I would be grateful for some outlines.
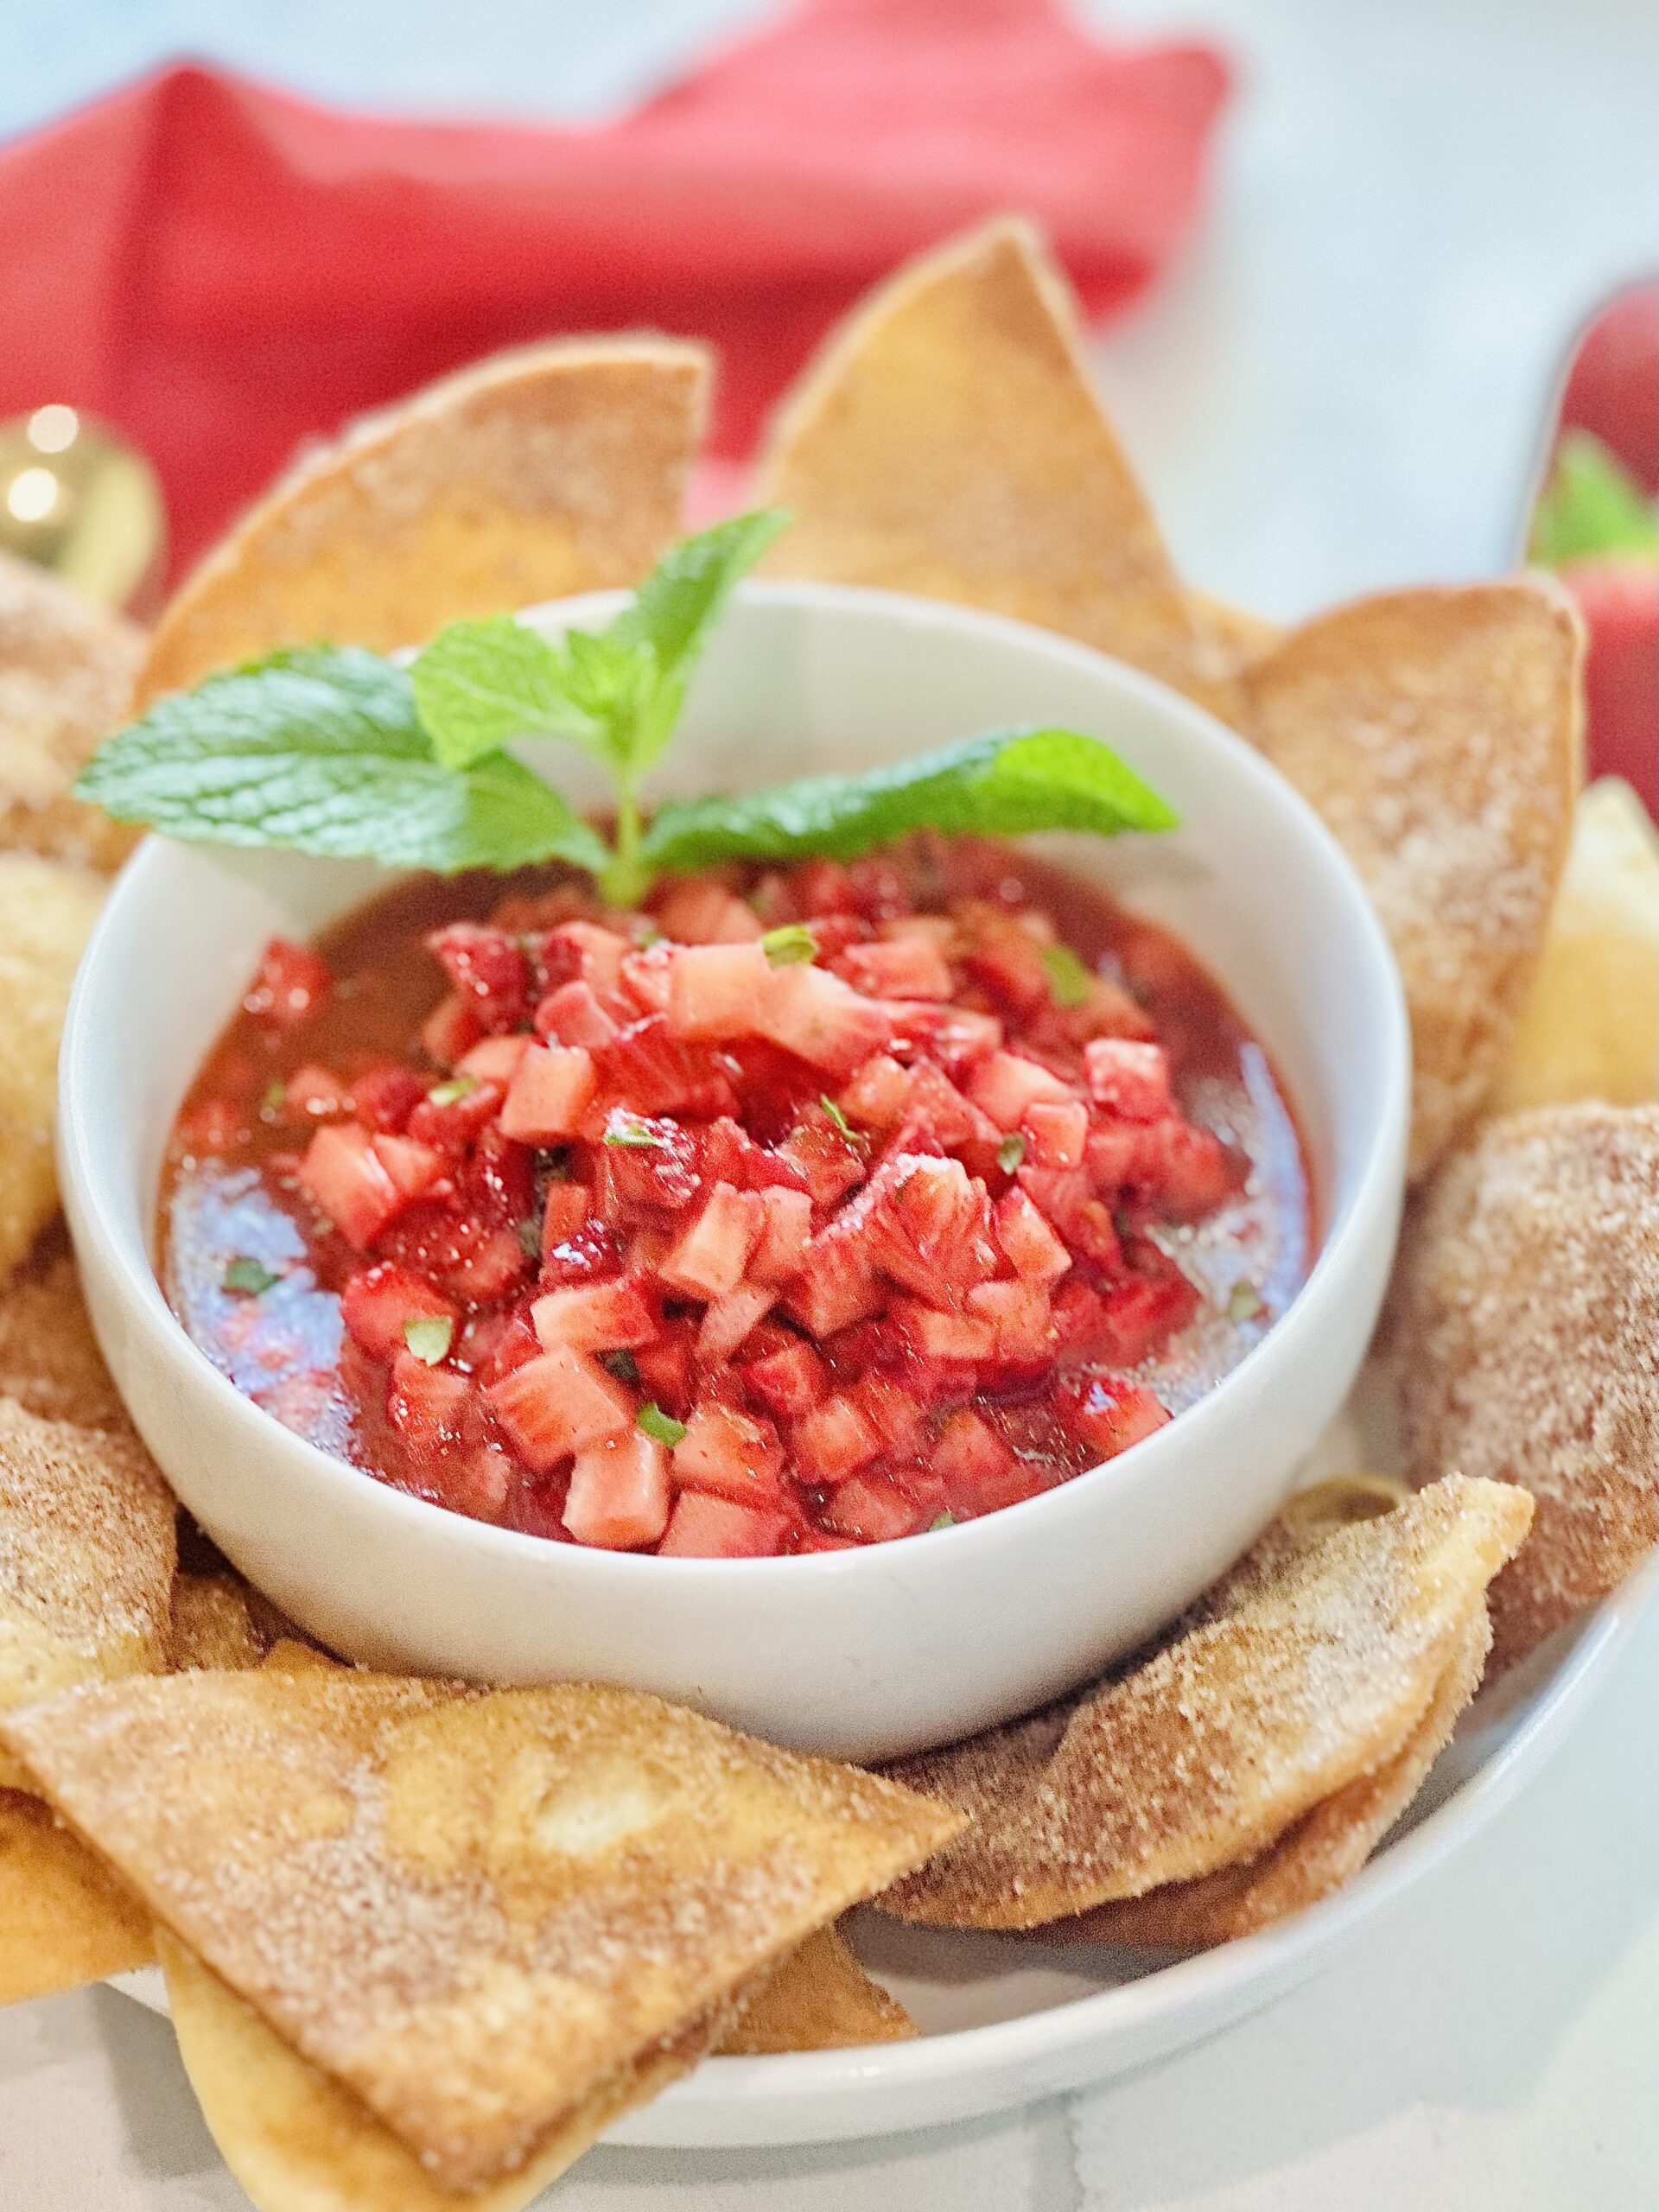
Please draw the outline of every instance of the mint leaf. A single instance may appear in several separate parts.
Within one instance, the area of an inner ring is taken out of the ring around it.
[[[1588,432],[1573,431],[1563,437],[1534,514],[1529,544],[1529,557],[1541,565],[1557,569],[1580,559],[1624,555],[1651,558],[1659,554],[1659,510],[1602,442]]]
[[[758,792],[663,806],[645,831],[640,856],[649,867],[694,870],[730,858],[785,862],[813,855],[846,860],[925,826],[952,835],[1013,836],[1048,830],[1087,830],[1102,836],[1172,829],[1179,821],[1173,810],[1108,747],[1078,734],[1058,729],[995,732],[857,777],[822,776]]]
[[[686,1425],[665,1413],[653,1402],[648,1402],[637,1411],[636,1425],[646,1435],[671,1448],[677,1445],[687,1433]]]
[[[1090,995],[1091,978],[1087,968],[1074,951],[1061,943],[1054,943],[1042,948],[1041,957],[1049,982],[1051,994],[1056,1006],[1065,1010],[1083,1006]]]
[[[855,1151],[862,1150],[868,1143],[868,1138],[852,1125],[838,1103],[826,1093],[820,1096],[820,1106],[843,1141]]]
[[[604,844],[537,776],[505,755],[493,755],[462,771],[439,763],[418,718],[409,672],[365,650],[319,647],[279,655],[160,701],[143,720],[110,739],[80,774],[76,791],[119,820],[143,822],[177,839],[242,846],[283,846],[328,857],[361,857],[446,874],[479,866],[505,870],[551,858],[596,871],[608,858]]]
[[[769,963],[774,967],[806,963],[816,960],[819,950],[818,941],[807,925],[797,923],[781,925],[766,932],[760,941]]]
[[[1024,1135],[1015,1132],[1004,1136],[998,1144],[995,1155],[998,1166],[1007,1173],[1013,1174],[1024,1162],[1027,1147]]]
[[[571,697],[561,655],[547,639],[506,614],[486,620],[456,621],[442,629],[415,660],[409,672],[419,718],[430,734],[435,757],[447,766],[461,768],[527,735],[556,735],[591,745],[599,735],[592,717]]]
[[[661,680],[683,683],[713,629],[734,584],[785,527],[790,518],[782,510],[759,510],[721,523],[673,546],[639,588],[633,602],[608,628],[607,638],[625,645],[649,645]]]
[[[232,1259],[226,1267],[222,1280],[222,1287],[228,1293],[257,1296],[277,1283],[281,1278],[256,1258],[239,1255]]]
[[[454,1338],[454,1323],[453,1317],[447,1315],[416,1314],[409,1316],[404,1323],[403,1334],[406,1346],[416,1358],[427,1366],[436,1366],[448,1356]]]

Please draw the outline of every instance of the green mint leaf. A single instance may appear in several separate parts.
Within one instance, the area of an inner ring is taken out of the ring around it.
[[[849,1147],[860,1151],[868,1145],[868,1138],[851,1124],[836,1102],[826,1094],[821,1096],[819,1103],[837,1133]]]
[[[927,1532],[931,1533],[957,1525],[956,1517],[949,1509],[944,1509],[928,1524]]]
[[[639,588],[632,604],[608,627],[607,638],[626,646],[649,645],[661,681],[683,683],[709,637],[733,587],[786,526],[789,518],[782,510],[758,510],[719,524],[673,546]]]
[[[143,719],[109,740],[79,777],[76,791],[119,820],[143,822],[177,839],[249,847],[282,846],[329,857],[359,857],[448,874],[474,867],[507,869],[555,857],[594,871],[608,859],[604,844],[537,776],[502,754],[461,771],[442,766],[420,721],[408,672],[372,652],[323,647],[280,655],[160,701]]]
[[[1051,995],[1056,1005],[1065,1010],[1083,1005],[1090,996],[1091,980],[1089,970],[1075,952],[1063,944],[1055,943],[1043,947],[1041,957],[1049,981]]]
[[[1175,812],[1105,745],[1071,731],[1043,729],[995,732],[857,777],[823,776],[758,792],[663,806],[645,830],[641,856],[659,869],[697,869],[729,858],[786,862],[816,855],[847,860],[925,826],[951,835],[1014,836],[1049,830],[1085,830],[1109,836],[1127,830],[1158,831],[1177,826]]]
[[[1254,1286],[1247,1280],[1241,1279],[1233,1285],[1228,1300],[1227,1309],[1230,1320],[1237,1325],[1242,1325],[1260,1317],[1266,1310],[1263,1301]]]
[[[1530,559],[1548,568],[1560,568],[1580,559],[1625,556],[1651,558],[1659,554],[1659,510],[1602,442],[1588,432],[1571,431],[1562,440],[1534,513],[1529,543]]]
[[[639,1384],[640,1375],[637,1361],[632,1350],[621,1349],[604,1352],[600,1355],[600,1363],[617,1379],[630,1384]]]
[[[766,933],[760,941],[769,963],[775,967],[809,963],[816,959],[819,950],[817,940],[810,928],[802,923],[782,925]]]
[[[686,1425],[666,1414],[653,1402],[648,1402],[637,1412],[636,1423],[639,1429],[656,1440],[671,1448],[678,1444],[687,1433]]]
[[[431,1088],[427,1094],[428,1102],[441,1107],[457,1103],[472,1094],[478,1087],[478,1078],[469,1074],[459,1074]]]
[[[628,1148],[656,1148],[663,1146],[664,1139],[645,1121],[621,1109],[613,1109],[608,1117],[602,1141],[608,1147]]]
[[[416,658],[409,672],[416,707],[440,763],[461,769],[524,736],[555,735],[592,745],[598,735],[593,719],[570,695],[562,655],[546,639],[507,614],[480,620],[458,620],[442,630]]]
[[[285,1083],[280,1079],[273,1079],[267,1086],[261,1097],[260,1111],[263,1116],[270,1118],[281,1115],[285,1107],[287,1093]]]
[[[222,1280],[222,1287],[228,1293],[257,1296],[275,1285],[281,1278],[254,1257],[238,1256],[232,1259],[226,1267]]]
[[[1005,1173],[1012,1174],[1021,1166],[1026,1157],[1027,1140],[1021,1134],[1015,1132],[1002,1138],[997,1146],[996,1157],[998,1165]]]
[[[454,1339],[454,1324],[452,1317],[446,1315],[411,1315],[404,1324],[403,1334],[406,1346],[416,1358],[428,1366],[436,1366],[447,1357]]]

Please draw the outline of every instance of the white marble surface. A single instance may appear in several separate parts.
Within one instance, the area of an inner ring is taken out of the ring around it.
[[[1244,602],[1281,615],[1383,582],[1490,572],[1507,559],[1540,406],[1566,327],[1619,278],[1659,258],[1659,167],[1654,160],[1659,19],[1646,0],[1116,0],[1092,11],[1125,29],[1211,29],[1238,54],[1243,78],[1207,229],[1156,297],[1101,341],[1103,372],[1192,574]],[[557,2195],[564,2212],[652,2212],[671,2196],[689,2212],[1647,2212],[1659,2193],[1659,1613],[1573,1742],[1520,1802],[1314,1984],[1201,2049],[1109,2088],[978,2127],[793,2154],[594,2153]],[[464,36],[454,0],[0,0],[0,133],[22,128],[167,54],[188,49],[327,97],[406,109],[598,115],[708,39],[767,12],[742,0],[468,0]],[[180,2075],[167,2026],[104,1992],[0,2014],[0,2207],[6,2212],[209,2212],[245,2202],[217,2162]]]

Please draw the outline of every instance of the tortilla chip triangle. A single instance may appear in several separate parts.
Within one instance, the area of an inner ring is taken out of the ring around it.
[[[97,1344],[67,1237],[60,1229],[43,1238],[24,1267],[0,1293],[0,1393],[40,1417],[92,1428],[130,1430],[130,1424]]]
[[[1446,1465],[1525,1487],[1536,1505],[1531,1535],[1491,1590],[1496,1674],[1618,1584],[1659,1541],[1659,1107],[1579,1105],[1497,1119],[1447,1162],[1408,1219],[1393,1287],[1388,1358],[1396,1371],[1403,1441],[1410,1472],[1425,1483]]]
[[[1538,966],[1491,1102],[1495,1111],[1505,1112],[1596,1099],[1624,1106],[1659,1098],[1659,833],[1632,787],[1618,778],[1605,778],[1584,790],[1577,803],[1567,861],[1551,913]]]
[[[1395,1757],[1333,1793],[1303,1816],[1263,1853],[1192,1880],[1166,1885],[1042,1929],[1043,1938],[1058,1942],[1095,1942],[1158,1948],[1205,1948],[1256,1931],[1319,1900],[1352,1878],[1414,1798],[1478,1688],[1492,1637],[1484,1607],[1479,1610],[1436,1687],[1422,1719]]]
[[[1529,986],[1566,851],[1579,772],[1579,625],[1564,594],[1539,581],[1405,591],[1356,602],[1313,619],[1246,671],[1247,734],[1321,813],[1365,883],[1397,956],[1411,1018],[1414,1060],[1411,1170],[1420,1175],[1477,1112],[1494,1078]]]
[[[828,1927],[811,1936],[770,1976],[724,2034],[717,2048],[722,2055],[760,2055],[849,2047],[913,2038],[918,2030],[906,2009],[866,1973],[840,1929]]]
[[[148,1964],[156,1955],[150,1915],[102,1861],[64,1827],[38,1798],[0,1787],[0,2006],[70,1989]]]
[[[585,1686],[486,1693],[327,1669],[291,1673],[199,1673],[78,1691],[0,1724],[54,1805],[136,1890],[161,1922],[308,2062],[363,2101],[442,2190],[476,2190],[531,2161],[590,2095],[721,2006],[807,1935],[918,1862],[960,1826],[957,1815],[878,1777],[778,1751],[645,1696]]]
[[[304,457],[241,521],[186,582],[160,619],[140,683],[140,704],[280,646],[327,640],[385,650],[423,642],[447,621],[639,580],[673,537],[702,420],[709,372],[702,348],[663,339],[616,337],[556,341],[493,356],[359,423],[340,440]]]
[[[1004,219],[907,264],[856,307],[782,407],[760,474],[760,496],[789,508],[795,520],[766,564],[769,573],[889,588],[1000,612],[1071,636],[1147,670],[1232,718],[1234,647],[1215,635],[1201,605],[1188,600],[1172,567],[1151,509],[1116,439],[1090,381],[1073,300],[1062,274],[1026,225]]]
[[[347,2089],[298,2056],[249,2005],[163,1929],[158,1942],[180,2054],[209,2128],[227,2164],[259,2212],[520,2212],[627,2110],[655,2096],[701,2057],[714,2029],[707,2021],[639,2059],[587,2094],[539,2143],[522,2165],[504,2178],[460,2196],[435,2183],[416,2157]]]
[[[1531,1503],[1512,1486],[1450,1478],[1388,1514],[1343,1526],[1236,1579],[1229,1603],[1145,1662],[1073,1707],[896,1764],[895,1776],[970,1813],[973,1824],[938,1857],[880,1900],[898,1917],[945,1925],[1025,1928],[1207,1873],[1263,1851],[1321,1801],[1399,1756],[1424,1719],[1440,1681],[1462,1647],[1491,1577],[1522,1541]]]

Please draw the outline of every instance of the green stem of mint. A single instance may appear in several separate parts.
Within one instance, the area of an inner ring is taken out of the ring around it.
[[[648,889],[655,872],[641,857],[642,824],[636,784],[631,779],[620,786],[613,856],[597,879],[601,897],[610,905],[620,907],[636,906]]]

